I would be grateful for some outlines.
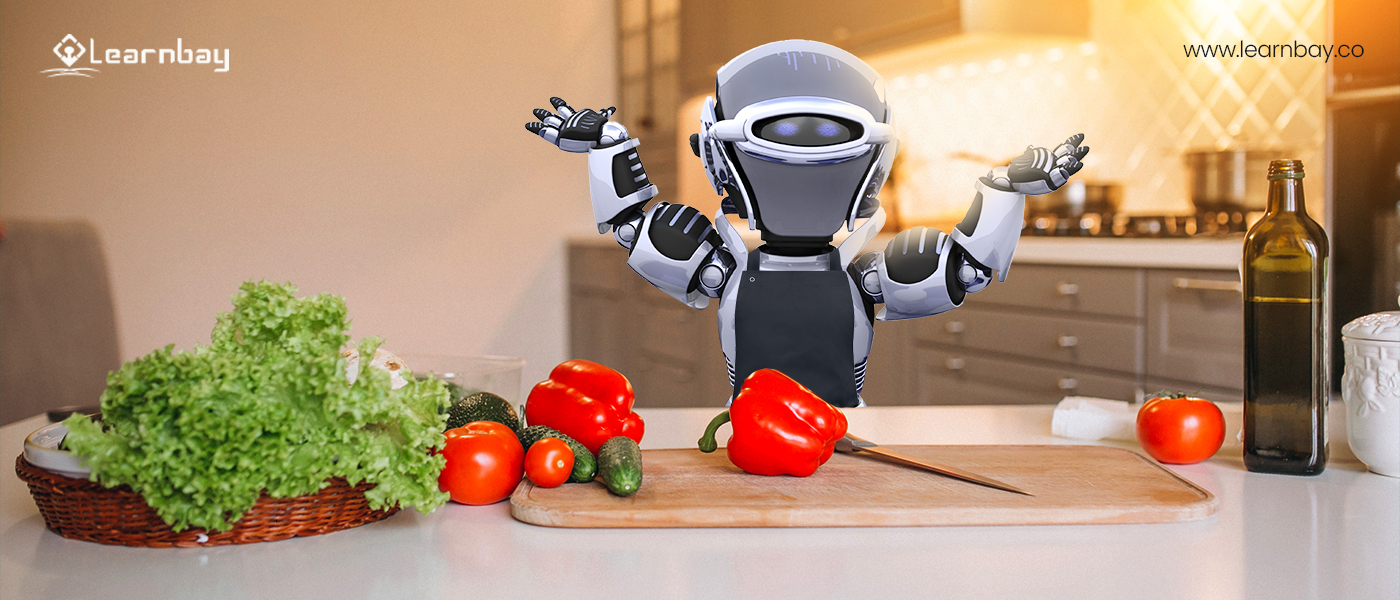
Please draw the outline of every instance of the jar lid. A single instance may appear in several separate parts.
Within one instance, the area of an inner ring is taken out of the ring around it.
[[[1379,312],[1355,319],[1342,328],[1342,335],[1347,338],[1380,341],[1400,342],[1400,311],[1391,311],[1389,312]]]

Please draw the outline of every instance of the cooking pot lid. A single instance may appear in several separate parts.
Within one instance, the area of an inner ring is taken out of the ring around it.
[[[1342,328],[1342,333],[1344,337],[1355,339],[1396,342],[1400,342],[1400,311],[1392,311],[1388,312],[1379,312],[1355,319]]]

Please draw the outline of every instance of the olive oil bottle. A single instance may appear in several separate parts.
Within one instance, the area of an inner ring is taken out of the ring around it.
[[[1329,384],[1326,292],[1328,271],[1328,241],[1324,230],[1306,214],[1302,181],[1304,174],[1301,160],[1272,160],[1268,171],[1268,203],[1265,215],[1249,230],[1244,243],[1243,281],[1245,344],[1244,464],[1250,471],[1310,476],[1323,472],[1328,454],[1326,421]]]

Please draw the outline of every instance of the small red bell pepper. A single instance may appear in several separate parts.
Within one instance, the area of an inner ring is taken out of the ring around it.
[[[717,416],[709,425],[698,444],[704,453],[716,450],[715,433],[724,422],[732,422],[733,433],[727,445],[728,457],[732,463],[747,472],[762,475],[777,475],[784,474],[805,477],[813,473],[832,456],[835,442],[845,435],[848,422],[842,413],[796,381],[773,369],[759,369],[750,375],[731,404],[730,410]]]
[[[640,416],[633,412],[634,393],[630,382],[622,375],[609,367],[589,361],[576,359],[561,363],[552,370],[548,379],[534,386],[527,398],[525,414],[528,425],[544,425],[557,430],[573,438],[596,454],[604,443],[613,437],[624,436],[640,443],[644,432],[644,423]]]

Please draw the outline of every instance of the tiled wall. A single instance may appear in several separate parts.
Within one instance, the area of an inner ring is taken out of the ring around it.
[[[1124,211],[1132,213],[1190,213],[1182,152],[1235,147],[1277,151],[1280,157],[1301,158],[1308,169],[1307,190],[1312,216],[1322,219],[1325,62],[1310,58],[1186,58],[1182,45],[1199,43],[1326,44],[1326,0],[1092,0],[1089,39],[971,34],[865,59],[886,78],[902,144],[903,176],[894,194],[905,221],[957,219],[967,207],[975,178],[987,171],[987,161],[1002,163],[1031,144],[1050,147],[1076,131],[1085,133],[1092,150],[1083,177],[1124,183]]]

